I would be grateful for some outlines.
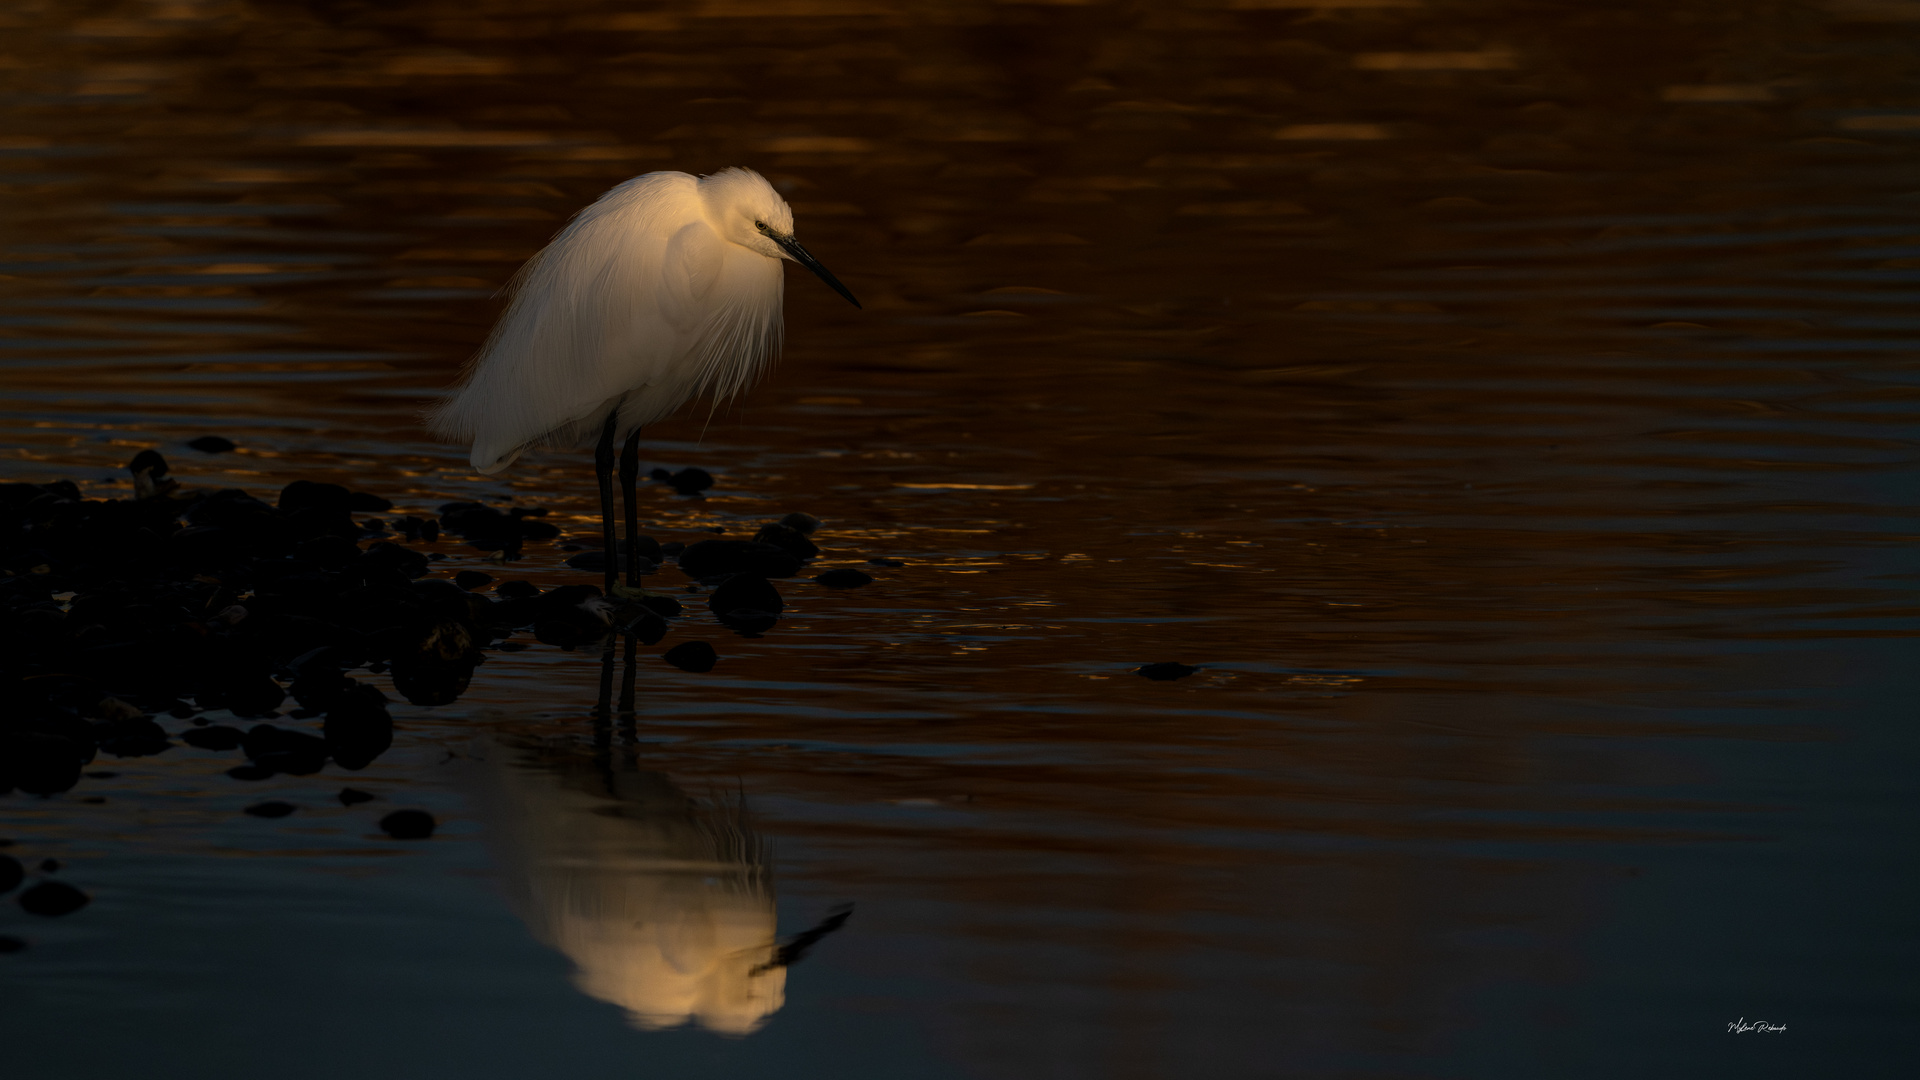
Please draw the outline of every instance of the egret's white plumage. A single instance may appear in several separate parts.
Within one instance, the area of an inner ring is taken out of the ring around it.
[[[702,178],[679,172],[651,173],[625,181],[583,210],[515,277],[509,307],[473,362],[466,381],[430,413],[431,426],[441,437],[471,443],[471,465],[482,473],[498,473],[534,446],[578,448],[604,438],[610,413],[619,437],[670,414],[686,401],[703,394],[719,399],[738,393],[763,372],[779,349],[782,334],[783,258],[801,262],[852,302],[853,297],[793,239],[792,211],[765,178],[748,169],[732,168]]]

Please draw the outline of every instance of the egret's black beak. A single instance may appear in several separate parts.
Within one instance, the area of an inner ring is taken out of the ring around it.
[[[819,277],[831,288],[857,308],[862,308],[861,304],[841,282],[793,238],[778,236],[768,231],[767,235],[796,261]]]

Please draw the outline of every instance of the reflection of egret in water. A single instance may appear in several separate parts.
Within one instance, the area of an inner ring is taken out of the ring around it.
[[[638,1026],[655,1030],[693,1021],[727,1034],[749,1034],[784,1004],[785,960],[776,944],[776,910],[765,847],[749,825],[743,799],[689,797],[661,773],[639,768],[630,736],[614,746],[608,709],[613,657],[610,643],[596,724],[599,745],[594,753],[496,745],[484,770],[483,799],[516,907],[536,937],[560,950],[577,965],[576,981],[581,991],[624,1008]],[[632,643],[629,638],[622,729],[631,734]]]

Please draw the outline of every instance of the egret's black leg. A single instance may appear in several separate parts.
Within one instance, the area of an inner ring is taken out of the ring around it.
[[[612,701],[615,661],[615,641],[619,635],[609,634],[604,645],[598,695],[596,705],[591,715],[597,762],[603,770],[610,769],[613,725]]]
[[[627,567],[626,584],[637,589],[641,583],[634,542],[638,534],[637,480],[639,473],[638,444],[641,432],[637,427],[626,441],[620,459],[620,469],[628,549],[626,553]]]
[[[635,725],[635,696],[637,649],[637,638],[633,635],[624,635],[624,661],[618,709],[618,721],[623,742],[630,746],[637,740]]]
[[[617,581],[618,551],[613,501],[614,442],[618,411],[616,407],[608,415],[596,449],[595,461],[601,501],[606,559],[605,574],[605,594],[611,598]]]

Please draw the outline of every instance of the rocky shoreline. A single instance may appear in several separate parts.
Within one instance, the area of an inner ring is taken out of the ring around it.
[[[509,638],[527,631],[536,642],[569,650],[622,634],[648,646],[662,642],[685,609],[674,595],[625,589],[610,597],[596,584],[568,584],[546,589],[471,569],[440,577],[432,568],[446,556],[408,546],[454,535],[504,567],[528,544],[562,539],[542,508],[446,503],[436,516],[381,517],[393,504],[372,494],[305,480],[286,485],[272,504],[240,489],[194,490],[174,481],[162,456],[149,449],[133,459],[134,498],[88,500],[72,482],[0,484],[0,690],[9,702],[0,725],[0,791],[47,795],[72,790],[98,755],[126,757],[163,753],[176,742],[246,755],[228,774],[239,780],[365,767],[391,746],[394,731],[386,693],[351,673],[386,674],[396,692],[416,706],[445,706],[461,696],[489,650],[514,652],[529,646]],[[610,557],[651,574],[674,562],[722,625],[749,637],[772,629],[785,605],[774,581],[798,575],[820,551],[810,538],[820,522],[792,513],[746,540],[714,538],[685,545],[635,535],[613,552],[586,549],[566,561],[575,570],[600,573]],[[687,671],[711,671],[718,654],[708,642],[684,641],[667,650],[663,659]],[[713,482],[700,470],[658,471],[661,481],[690,496]],[[873,580],[861,570],[840,568],[815,577],[824,587],[855,587]],[[156,717],[191,721],[179,735],[169,734]],[[223,710],[244,723],[212,723],[205,714]]]

